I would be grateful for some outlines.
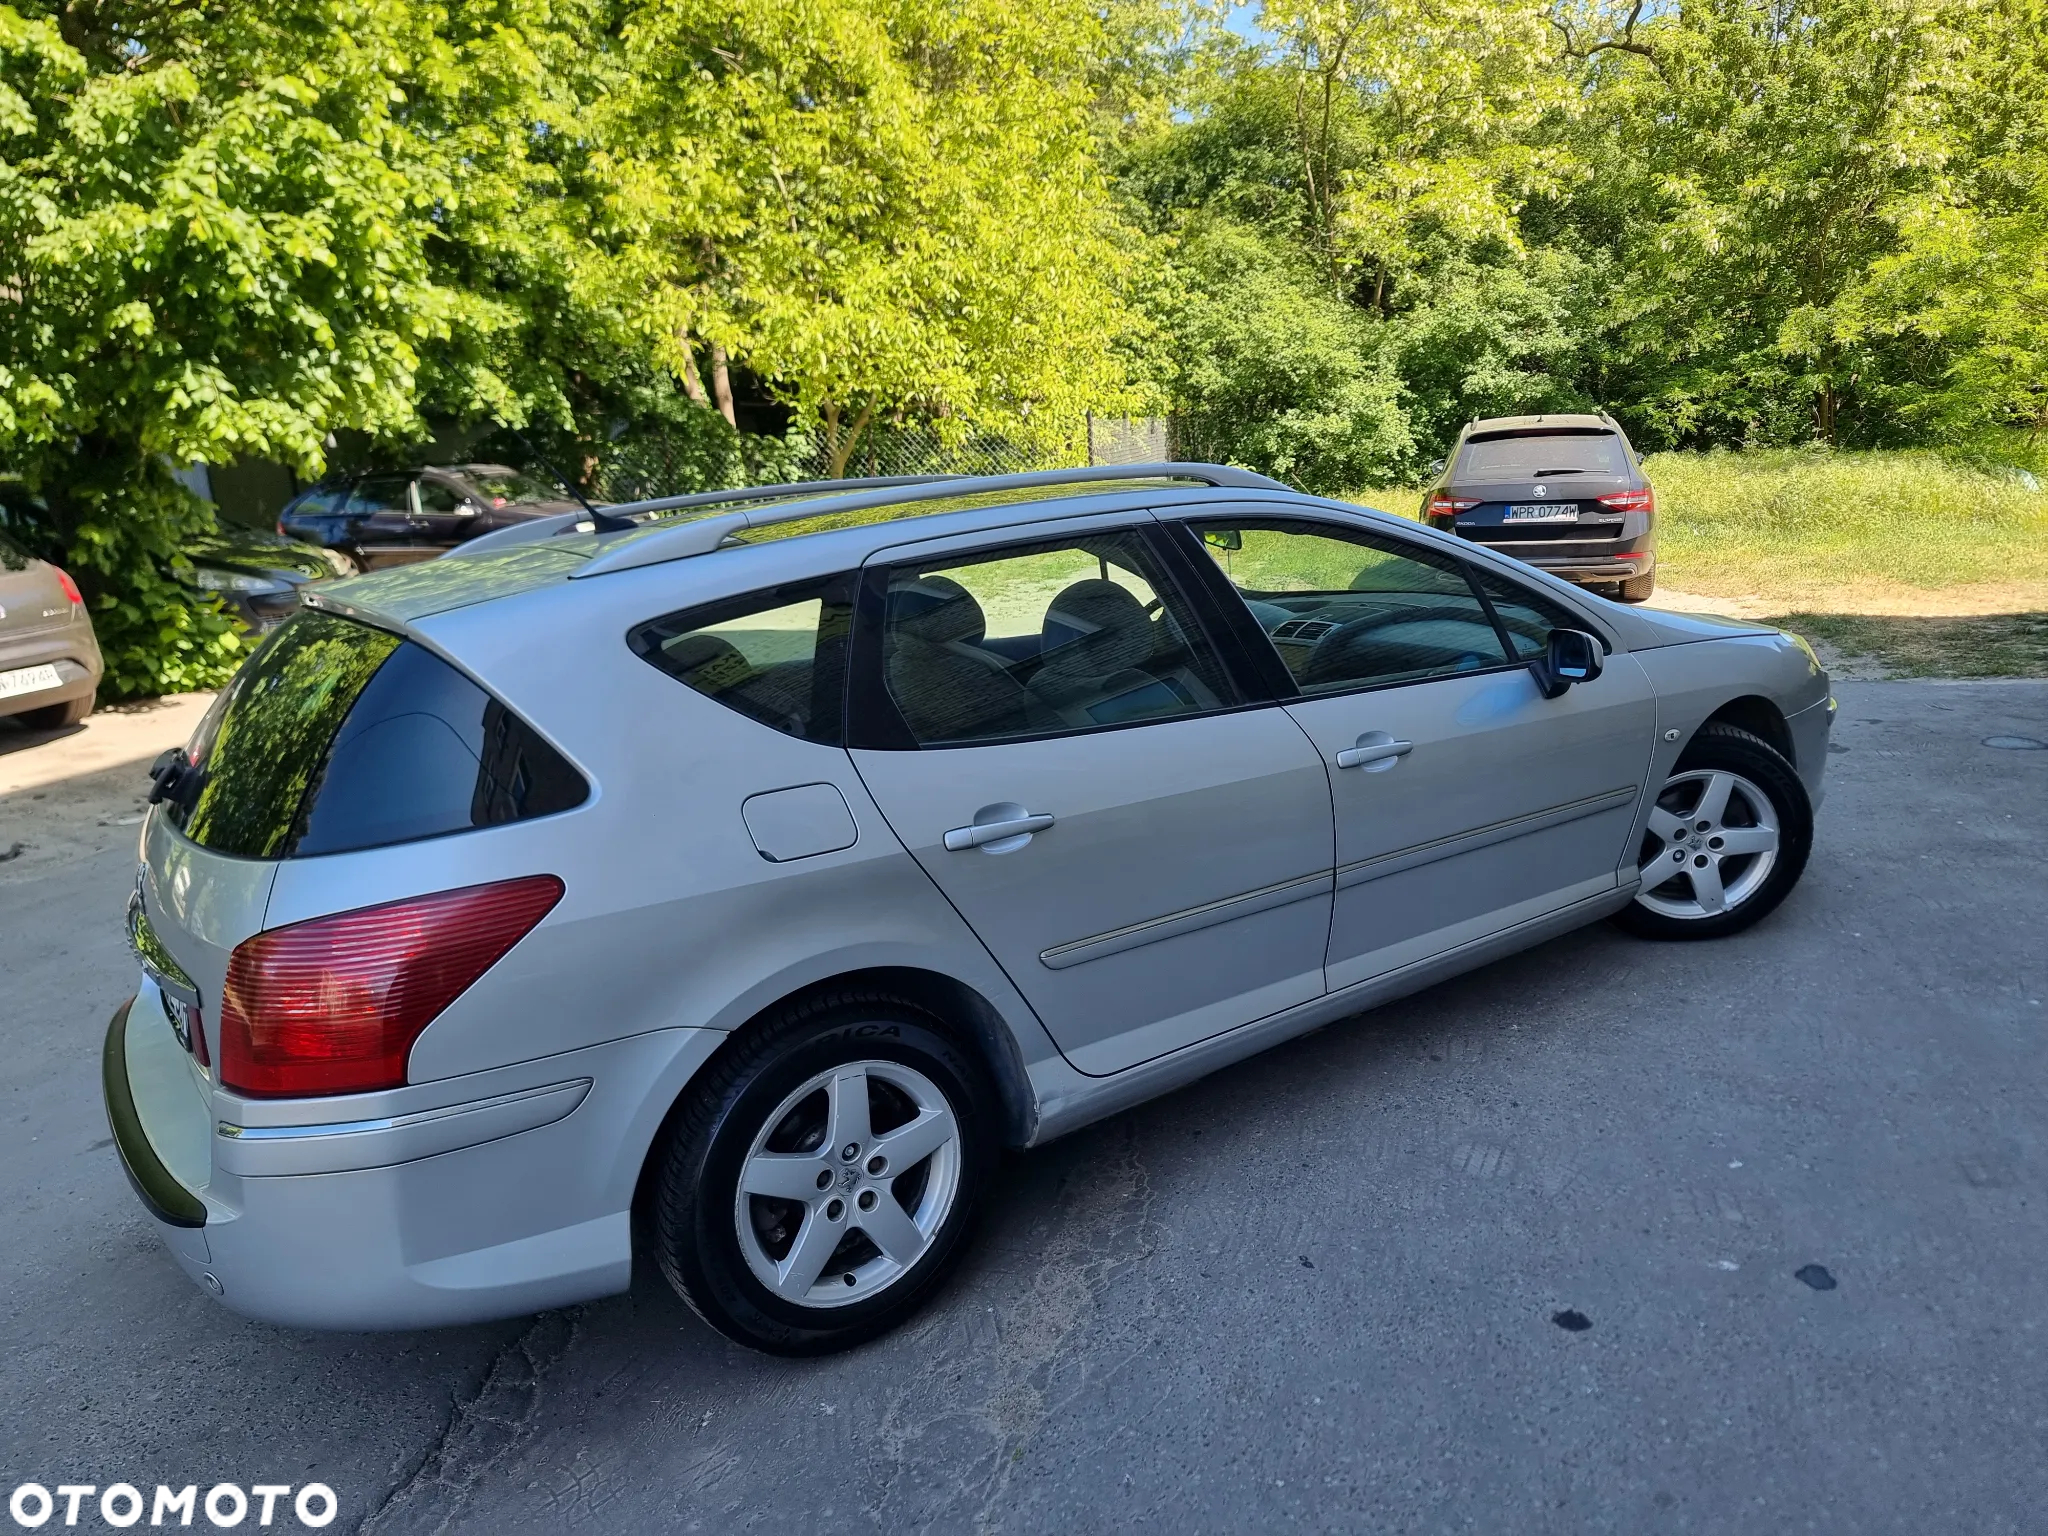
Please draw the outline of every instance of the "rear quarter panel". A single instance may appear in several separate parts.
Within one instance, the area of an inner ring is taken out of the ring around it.
[[[605,578],[603,592],[577,583],[425,619],[415,632],[496,692],[578,764],[593,788],[584,805],[554,817],[395,847],[280,864],[267,926],[422,893],[534,873],[560,875],[566,895],[540,926],[427,1028],[412,1051],[412,1081],[428,1082],[673,1026],[729,1031],[788,993],[847,971],[893,965],[932,970],[974,988],[1008,1023],[1026,1065],[1053,1050],[1049,1038],[998,967],[888,829],[842,749],[794,739],[700,696],[631,653],[625,635],[633,624],[688,605],[704,595],[656,570]],[[837,787],[856,823],[854,845],[782,864],[763,857],[742,820],[741,803],[760,791],[821,783]]]

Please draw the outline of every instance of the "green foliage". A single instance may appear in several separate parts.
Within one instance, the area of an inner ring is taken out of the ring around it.
[[[1119,151],[1119,186],[1146,227],[1186,235],[1223,220],[1270,245],[1273,267],[1302,272],[1366,323],[1319,326],[1398,383],[1397,404],[1417,452],[1397,467],[1410,475],[1472,415],[1599,405],[1619,415],[1645,447],[1960,444],[2000,424],[2048,424],[2048,2],[2032,0],[1710,0],[1663,8],[1616,0],[1552,0],[1547,8],[1503,6],[1496,0],[1267,0],[1268,49],[1214,48],[1182,121],[1132,136]],[[1214,326],[1177,335],[1184,381],[1204,377],[1187,359]],[[1199,266],[1203,243],[1190,238],[1180,248]]]
[[[395,0],[283,0],[203,14],[180,7],[0,7],[0,285],[13,291],[0,305],[0,456],[49,503],[48,542],[86,588],[110,663],[110,694],[212,685],[226,674],[240,648],[214,602],[183,595],[162,568],[203,510],[170,480],[164,465],[266,455],[316,473],[333,428],[402,435],[415,430],[420,349],[463,328],[492,325],[491,307],[434,283],[427,259],[431,206],[454,199],[453,185],[402,122],[401,60],[432,42]]]
[[[1312,491],[1328,493],[1381,476],[1409,457],[1413,445],[1398,401],[1399,383],[1374,353],[1365,316],[1329,293],[1317,276],[1289,263],[1268,243],[1242,229],[1225,225],[1190,240],[1182,255],[1189,282],[1172,325],[1184,351],[1176,391],[1180,406],[1178,449],[1185,456],[1255,465]]]

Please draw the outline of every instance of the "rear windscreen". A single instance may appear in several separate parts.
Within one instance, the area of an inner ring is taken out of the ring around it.
[[[1522,436],[1468,440],[1454,473],[1454,478],[1473,480],[1533,478],[1553,474],[1595,473],[1625,477],[1630,469],[1620,439],[1612,433]]]
[[[588,792],[581,775],[527,724],[469,678],[423,647],[367,624],[309,609],[282,625],[244,666],[206,715],[186,752],[192,765],[166,804],[166,815],[191,841],[218,852],[256,858],[317,855],[388,845],[553,813],[582,803]]]

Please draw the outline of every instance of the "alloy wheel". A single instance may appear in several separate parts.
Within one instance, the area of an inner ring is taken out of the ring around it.
[[[1723,769],[1700,769],[1675,774],[1666,783],[1649,815],[1639,862],[1642,885],[1635,901],[1649,910],[1679,920],[1710,918],[1738,908],[1764,886],[1779,855],[1781,833],[1777,814],[1768,796],[1747,778]]]
[[[867,1299],[893,1286],[918,1264],[952,1210],[960,1188],[962,1151],[956,1111],[931,1078],[901,1062],[868,1059],[818,1073],[783,1099],[754,1139],[741,1168],[734,1213],[741,1251],[754,1276],[783,1302],[828,1309]]]

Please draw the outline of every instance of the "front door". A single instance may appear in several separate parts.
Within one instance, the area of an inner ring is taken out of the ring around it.
[[[1160,557],[1155,527],[1115,525],[1028,542],[957,541],[882,555],[866,575],[855,647],[850,731],[856,768],[898,836],[990,949],[1076,1068],[1105,1075],[1319,996],[1331,905],[1331,823],[1327,779],[1310,743],[1281,707],[1251,707]]]
[[[1328,959],[1328,986],[1339,989],[1613,890],[1650,757],[1655,720],[1654,691],[1633,657],[1614,655],[1600,677],[1545,700],[1526,666],[1553,627],[1583,627],[1585,622],[1532,593],[1437,550],[1334,523],[1236,520],[1195,525],[1206,549],[1259,624],[1302,696],[1287,707],[1327,764],[1335,811],[1335,901]]]
[[[420,543],[410,475],[365,475],[352,492],[344,510],[348,538],[354,543],[359,560],[369,570],[416,562],[437,552]]]

